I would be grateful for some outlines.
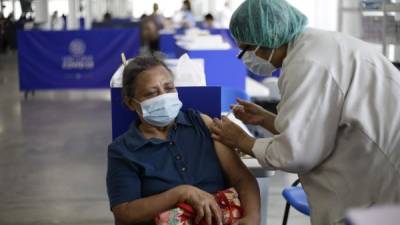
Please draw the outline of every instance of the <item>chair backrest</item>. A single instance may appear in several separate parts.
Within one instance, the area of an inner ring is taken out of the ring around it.
[[[310,215],[310,210],[307,196],[303,188],[301,187],[287,187],[289,188],[285,188],[282,192],[283,197],[285,198],[290,205],[300,212],[306,215]]]
[[[178,87],[177,89],[179,97],[183,104],[183,109],[193,108],[199,111],[212,117],[220,117],[221,113],[221,87],[216,87],[208,86],[206,87]],[[112,138],[114,139],[122,134],[128,130],[130,125],[135,119],[137,117],[136,113],[132,112],[123,102],[122,93],[122,88],[111,88],[112,119]]]

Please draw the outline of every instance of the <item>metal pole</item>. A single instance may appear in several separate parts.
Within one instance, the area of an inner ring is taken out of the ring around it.
[[[16,12],[15,7],[16,9],[15,4],[15,0],[12,0],[12,7],[13,17],[15,18],[12,18],[16,20],[17,19],[16,16]]]
[[[86,3],[87,1],[86,12],[86,16],[87,20],[88,28],[91,29],[91,27],[93,20],[93,15],[92,0],[87,0]]]
[[[77,0],[69,0],[69,7],[68,24],[68,29],[77,29],[78,27],[78,21],[77,12],[79,7],[76,6],[79,5],[79,1],[78,3]]]
[[[337,30],[340,32],[342,32],[343,26],[343,0],[339,0],[338,3],[338,17]]]
[[[387,58],[387,52],[388,42],[386,37],[387,25],[387,16],[388,16],[386,7],[386,3],[383,3],[382,7],[383,13],[383,27],[382,31],[383,47],[383,56],[384,54]]]

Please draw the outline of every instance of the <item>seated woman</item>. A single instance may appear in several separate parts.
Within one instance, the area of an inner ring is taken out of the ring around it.
[[[243,215],[238,224],[243,225],[260,225],[260,198],[257,182],[246,167],[235,153],[222,144],[213,140],[209,131],[212,121],[209,117],[194,110],[181,111],[181,103],[174,85],[172,73],[160,59],[154,56],[140,56],[130,61],[123,71],[123,89],[124,101],[131,110],[137,112],[138,118],[137,123],[132,125],[129,131],[119,137],[109,145],[108,156],[107,187],[112,212],[118,225],[151,223],[159,213],[174,208],[179,203],[185,202],[191,205],[196,213],[195,224],[203,219],[209,224],[222,225],[221,210],[211,194],[231,187],[235,188],[238,192],[243,210]]]

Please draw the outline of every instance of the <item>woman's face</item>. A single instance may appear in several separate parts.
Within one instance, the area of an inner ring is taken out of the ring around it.
[[[139,74],[134,83],[134,98],[137,101],[129,101],[129,105],[132,110],[137,111],[141,113],[141,108],[139,103],[151,98],[153,98],[163,94],[176,92],[176,89],[174,85],[173,78],[170,72],[163,66],[159,65],[147,70],[146,70]]]

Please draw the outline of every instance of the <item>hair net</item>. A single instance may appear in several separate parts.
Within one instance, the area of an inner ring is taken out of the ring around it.
[[[230,31],[237,42],[266,47],[271,48],[277,48],[292,41],[302,33],[307,23],[307,17],[284,0],[245,0],[233,14],[230,23]]]

